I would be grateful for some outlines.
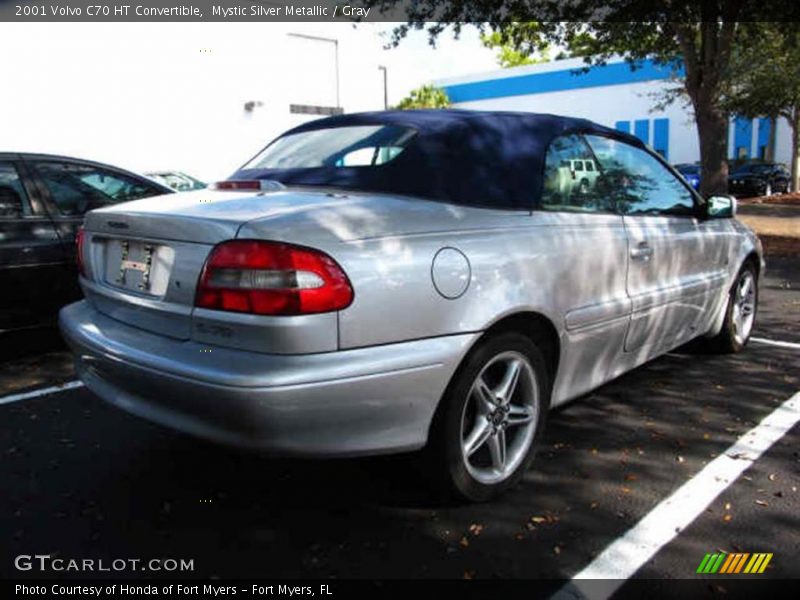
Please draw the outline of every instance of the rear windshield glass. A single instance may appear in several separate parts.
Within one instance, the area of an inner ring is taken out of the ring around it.
[[[243,169],[286,169],[332,167],[363,167],[378,166],[389,162],[401,154],[411,141],[416,132],[411,128],[389,125],[340,127],[314,130],[289,135],[279,138],[248,163]]]

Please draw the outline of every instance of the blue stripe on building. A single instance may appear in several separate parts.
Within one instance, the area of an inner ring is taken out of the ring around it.
[[[734,142],[732,150],[732,158],[750,158],[753,135],[753,120],[742,117],[736,117],[734,124]]]
[[[655,151],[662,155],[665,159],[669,159],[669,118],[660,118],[653,121],[653,147]]]
[[[630,133],[630,121],[617,121],[615,124],[615,129],[618,131],[626,133]]]
[[[650,144],[649,133],[649,120],[645,119],[641,120],[636,120],[634,123],[634,135],[646,144]]]
[[[662,65],[648,59],[637,63],[637,69],[632,69],[627,63],[623,62],[592,66],[585,71],[581,68],[530,74],[443,86],[451,101],[457,103],[503,97],[554,92],[668,79],[673,76],[683,74],[683,67]]]
[[[758,123],[757,143],[756,152],[756,157],[765,160],[770,137],[772,123],[769,118],[759,118]]]

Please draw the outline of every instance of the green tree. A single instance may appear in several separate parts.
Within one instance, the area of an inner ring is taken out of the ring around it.
[[[432,85],[428,84],[416,89],[412,90],[409,95],[400,101],[396,108],[401,110],[424,109],[437,109],[450,107],[451,103],[449,98],[445,91]]]
[[[800,35],[795,29],[774,23],[758,23],[743,36],[743,42],[731,58],[730,82],[723,101],[727,109],[748,118],[769,117],[773,122],[772,133],[778,119],[782,117],[789,123],[792,133],[792,189],[800,190]]]
[[[498,64],[501,68],[510,68],[520,66],[549,62],[549,45],[543,48],[538,50],[536,55],[529,54],[526,50],[520,50],[508,44],[504,39],[500,31],[494,31],[481,35],[481,41],[485,47],[495,50],[496,59]]]
[[[742,31],[755,22],[779,13],[787,19],[784,27],[793,27],[791,20],[798,8],[772,0],[703,0],[698,2],[610,0],[599,7],[594,0],[574,0],[566,4],[547,0],[476,2],[467,0],[417,0],[403,5],[407,22],[394,30],[393,43],[398,44],[410,29],[426,29],[432,41],[450,27],[457,36],[465,24],[472,24],[483,30],[489,28],[500,33],[503,41],[525,55],[546,43],[568,48],[573,55],[583,56],[587,64],[603,64],[614,55],[622,55],[634,70],[641,59],[650,58],[661,64],[673,66],[680,93],[687,97],[693,110],[698,133],[702,170],[702,193],[726,193],[728,168],[726,159],[729,115],[722,101],[733,49],[738,45]],[[364,0],[369,4],[383,9],[398,8],[394,0]]]

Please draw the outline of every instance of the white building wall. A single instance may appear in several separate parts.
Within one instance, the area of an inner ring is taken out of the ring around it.
[[[652,146],[654,138],[653,119],[669,118],[669,138],[668,161],[674,164],[699,161],[699,142],[692,109],[684,99],[679,99],[663,110],[653,109],[664,89],[675,87],[675,82],[667,80],[642,81],[558,91],[506,96],[454,103],[457,108],[481,110],[502,110],[550,113],[585,118],[612,128],[620,121],[630,121],[633,134],[635,120],[649,120],[649,139]],[[581,58],[503,69],[435,81],[436,85],[443,87],[480,82],[490,82],[527,75],[534,75],[578,69],[585,66]],[[784,119],[778,119],[775,148],[775,160],[789,165],[791,161],[791,137],[789,125]],[[749,153],[751,158],[758,157],[758,138],[759,124],[756,118],[752,125]],[[735,129],[732,123],[728,137],[729,157],[733,158],[735,151]]]
[[[179,169],[209,181],[227,177],[268,142],[289,127],[316,117],[289,113],[289,104],[336,106],[335,51],[334,43],[289,37],[290,32],[338,38],[340,101],[346,112],[383,109],[383,79],[378,69],[381,43],[370,29],[356,29],[346,24],[336,28],[313,23],[279,23],[273,24],[227,23],[222,28],[209,24],[135,24],[73,24],[68,28],[49,23],[0,25],[0,62],[3,66],[3,91],[0,95],[0,150],[52,153],[97,160],[138,171]],[[249,101],[262,103],[249,112],[243,106]]]

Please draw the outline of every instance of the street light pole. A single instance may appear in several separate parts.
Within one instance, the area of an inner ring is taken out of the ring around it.
[[[388,104],[388,71],[386,66],[380,65],[377,68],[383,72],[384,101],[384,110],[388,110],[389,105]]]

